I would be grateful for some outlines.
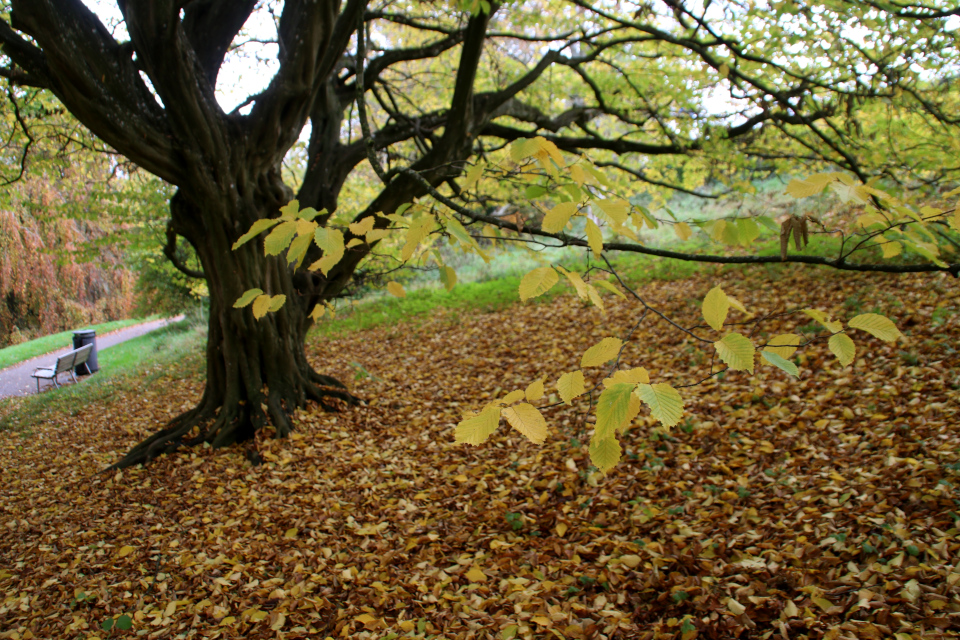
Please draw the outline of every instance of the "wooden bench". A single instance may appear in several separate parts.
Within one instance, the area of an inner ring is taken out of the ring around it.
[[[76,367],[86,362],[90,356],[94,345],[90,344],[69,352],[57,358],[55,365],[51,367],[38,368],[30,375],[37,379],[38,394],[40,390],[40,379],[51,379],[57,388],[59,388],[58,375],[69,371],[75,383],[77,380],[74,372]]]

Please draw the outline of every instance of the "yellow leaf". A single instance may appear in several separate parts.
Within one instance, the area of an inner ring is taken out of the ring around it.
[[[169,602],[164,611],[164,617],[170,617],[175,613],[177,605],[177,601]]]
[[[481,164],[477,164],[470,169],[465,175],[462,188],[469,189],[478,182],[483,172],[483,167]]]
[[[843,327],[842,323],[835,321],[831,321],[827,315],[822,311],[818,309],[804,309],[803,313],[807,315],[823,326],[832,333],[836,333],[842,331]]]
[[[481,569],[475,565],[471,569],[464,574],[467,579],[472,583],[476,583],[485,582],[487,579],[487,577]]]
[[[633,569],[640,565],[643,559],[640,556],[632,554],[628,554],[622,556],[619,558],[620,562],[629,568]]]
[[[277,219],[261,219],[254,222],[249,231],[241,236],[232,246],[232,250],[235,250],[262,232],[272,227],[281,221]]]
[[[544,383],[542,379],[530,384],[525,390],[525,394],[528,401],[533,402],[542,398],[544,394]]]
[[[320,270],[325,276],[338,263],[343,256],[345,251],[343,234],[338,229],[319,228],[314,231],[314,239],[317,245],[322,249],[324,253],[323,257],[312,264],[308,267],[310,271]]]
[[[781,617],[792,618],[799,616],[799,611],[795,604],[794,604],[792,600],[787,600],[787,603],[784,607],[782,611],[783,616]]]
[[[723,240],[726,229],[728,225],[726,220],[719,219],[714,221],[710,225],[710,229],[709,233],[711,238],[716,242],[720,242]]]
[[[271,630],[278,631],[283,627],[286,621],[285,613],[279,612],[276,619],[270,626]]]
[[[623,343],[620,339],[612,337],[608,337],[586,350],[583,355],[581,361],[581,367],[589,367],[601,365],[617,357]]]
[[[643,367],[639,367],[628,370],[618,370],[610,377],[603,381],[604,386],[608,388],[614,384],[623,383],[630,384],[649,383],[649,372]]]
[[[525,275],[521,281],[519,288],[519,293],[521,300],[527,300],[542,295],[555,285],[559,280],[559,274],[551,267],[542,267],[533,270]]]
[[[566,276],[569,281],[574,288],[580,298],[585,300],[589,297],[587,285],[586,284],[578,273],[569,271],[558,265],[557,269]]]
[[[255,319],[259,319],[266,315],[272,303],[272,297],[264,294],[254,299],[252,306],[252,312]]]
[[[588,297],[591,303],[598,307],[601,312],[605,313],[605,309],[604,304],[599,294],[595,288],[591,284],[586,284]]]
[[[407,232],[404,246],[401,251],[401,260],[405,262],[412,257],[420,243],[424,241],[433,229],[436,223],[436,219],[430,215],[425,215],[411,222]]]
[[[284,538],[289,539],[297,538],[296,537],[298,533],[298,529],[296,528],[290,528],[285,532],[284,537]]]
[[[388,293],[396,297],[401,298],[405,298],[406,296],[405,290],[403,286],[395,281],[390,281],[386,286]]]
[[[286,296],[281,294],[274,296],[270,299],[270,303],[267,309],[268,312],[274,312],[278,311],[282,307],[286,300]]]
[[[559,148],[552,142],[538,135],[534,140],[539,148],[540,152],[545,152],[561,169],[565,166],[565,162]]]
[[[557,381],[556,386],[559,394],[564,403],[570,404],[573,399],[583,394],[585,390],[584,376],[581,370],[565,373]]]
[[[455,432],[455,442],[478,445],[484,442],[499,426],[500,408],[494,404],[486,406],[479,414],[466,418],[457,425]]]
[[[232,625],[236,622],[236,618],[233,616],[229,616],[224,618],[223,618],[219,624],[219,626],[228,626]]]
[[[626,298],[625,294],[618,289],[614,284],[606,280],[599,279],[601,280],[593,280],[590,284],[598,286],[607,290],[623,299],[627,299]]]
[[[774,337],[768,341],[767,346],[762,350],[776,354],[786,359],[790,358],[796,351],[799,346],[804,340],[801,336],[794,334],[781,334]]]
[[[734,370],[744,370],[754,372],[755,350],[753,343],[747,337],[735,332],[729,334],[719,341],[714,343],[717,353],[721,360]]]
[[[902,244],[897,241],[885,241],[880,245],[882,250],[882,258],[891,258],[901,254],[902,250]]]
[[[689,239],[692,235],[692,230],[690,226],[685,222],[678,222],[674,224],[673,229],[677,236],[681,241],[685,241]]]
[[[727,606],[730,611],[735,615],[740,615],[747,611],[745,607],[733,598],[728,598],[727,602]]]
[[[591,440],[589,448],[589,452],[591,461],[600,471],[605,473],[616,465],[622,457],[622,451],[620,445],[617,439],[613,436],[601,439],[595,436]]]
[[[520,139],[512,142],[510,149],[510,156],[512,161],[517,163],[534,155],[540,150],[540,146],[535,139]]]
[[[551,233],[559,233],[563,230],[570,219],[577,211],[577,203],[569,202],[558,204],[546,213],[541,224],[541,230]]]
[[[297,231],[297,222],[291,220],[278,224],[264,240],[264,247],[265,255],[279,255],[282,251],[288,247]]]
[[[316,322],[325,314],[326,308],[322,303],[317,303],[309,316]]]
[[[267,618],[269,614],[267,612],[260,610],[255,610],[250,614],[249,619],[254,622],[258,622],[263,620]]]
[[[591,220],[587,218],[586,227],[586,233],[589,246],[592,252],[598,257],[599,257],[603,250],[603,246],[602,233],[598,226]]]
[[[746,315],[751,316],[750,312],[748,312],[742,303],[738,300],[732,296],[727,295],[727,299],[730,307]]]
[[[856,353],[856,349],[852,340],[844,333],[837,333],[830,337],[828,344],[829,349],[838,359],[842,366],[846,366],[853,362]]]
[[[376,623],[378,620],[369,614],[365,613],[355,617],[354,620],[366,626],[372,623]]]
[[[627,220],[630,208],[630,204],[626,201],[622,199],[603,199],[594,201],[598,207],[608,218],[615,226],[623,225]]]
[[[552,626],[552,622],[547,618],[543,616],[536,616],[531,618],[531,621],[541,626],[545,626],[547,627]]]
[[[555,532],[559,537],[563,537],[568,530],[568,526],[564,523],[560,522],[555,527]]]
[[[514,390],[506,395],[501,401],[505,404],[511,404],[520,400],[524,398],[524,391],[520,390]]]
[[[678,424],[682,416],[684,407],[682,398],[677,390],[665,383],[659,383],[654,385],[644,384],[638,385],[635,392],[642,401],[650,407],[653,417],[660,421],[663,426],[668,427]]]
[[[502,409],[502,414],[509,424],[535,444],[542,444],[546,437],[547,431],[547,425],[540,411],[528,403],[521,403],[516,405]]]
[[[263,293],[262,289],[256,288],[248,290],[239,298],[235,302],[233,306],[235,308],[242,308],[250,304],[255,298]]]
[[[376,229],[369,231],[366,235],[366,242],[371,243],[375,242],[389,235],[392,232],[388,229]]]
[[[348,227],[351,233],[357,236],[365,236],[368,232],[372,230],[375,222],[375,217],[371,215],[366,217],[359,221],[350,223]]]
[[[453,290],[457,283],[457,276],[455,271],[452,267],[446,266],[442,266],[440,269],[440,273],[441,281],[448,292]]]
[[[730,304],[727,296],[719,285],[711,289],[705,297],[702,304],[702,313],[704,318],[709,326],[718,331],[722,328],[728,313]]]
[[[120,558],[125,557],[135,551],[135,547],[131,546],[124,546],[119,549],[117,554]]]
[[[346,244],[346,248],[352,248],[352,247],[360,245],[364,243],[364,241],[359,238],[353,238]]]
[[[857,315],[847,323],[852,328],[863,330],[880,339],[887,342],[894,342],[903,336],[895,324],[883,315],[871,313]]]
[[[788,185],[785,192],[795,198],[802,198],[818,194],[829,184],[838,180],[842,174],[836,172],[816,174],[803,180],[793,179]]]

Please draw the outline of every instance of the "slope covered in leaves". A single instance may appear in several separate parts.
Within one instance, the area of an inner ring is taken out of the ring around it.
[[[858,356],[852,367],[841,368],[824,344],[802,352],[799,381],[768,365],[683,390],[688,419],[667,433],[643,410],[623,440],[626,458],[605,477],[589,469],[589,397],[544,411],[550,425],[545,445],[535,446],[504,423],[482,448],[453,444],[453,430],[463,413],[544,376],[549,397],[559,374],[576,368],[584,349],[636,320],[637,307],[609,296],[606,318],[568,296],[488,314],[436,316],[425,321],[344,334],[315,346],[310,354],[318,369],[344,378],[369,404],[332,413],[301,411],[293,438],[256,442],[264,464],[252,466],[241,448],[182,450],[147,467],[97,475],[125,449],[198,399],[202,381],[176,378],[50,422],[28,434],[0,433],[0,638],[107,638],[102,624],[128,615],[133,628],[110,636],[236,638],[392,637],[495,638],[938,638],[960,626],[957,483],[960,479],[956,285],[947,279],[845,277],[780,270],[746,276],[738,272],[647,286],[647,299],[689,326],[699,321],[700,299],[717,282],[757,314],[809,302],[841,318],[876,309],[895,319],[909,339],[893,346],[858,334]],[[665,324],[648,320],[632,334],[622,365],[644,367],[678,386],[696,380],[708,359]],[[799,315],[763,327],[772,334],[796,330],[810,321]]]

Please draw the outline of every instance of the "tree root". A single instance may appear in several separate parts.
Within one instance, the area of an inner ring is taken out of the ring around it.
[[[218,448],[251,439],[270,421],[276,429],[276,437],[286,437],[296,428],[288,412],[304,401],[296,402],[296,396],[286,397],[279,391],[271,390],[263,400],[266,409],[261,407],[260,400],[253,400],[228,406],[219,398],[212,398],[205,394],[198,405],[174,418],[162,429],[136,445],[119,460],[103,471],[122,469],[139,464],[145,465],[160,455],[172,452],[181,446],[194,446],[203,442],[209,442],[213,448]],[[332,398],[354,406],[361,403],[361,399],[346,391],[346,386],[334,378],[310,371],[309,381],[304,381],[302,398],[317,401],[326,412],[337,412],[338,408],[325,400]],[[200,432],[192,437],[187,437],[198,426]]]

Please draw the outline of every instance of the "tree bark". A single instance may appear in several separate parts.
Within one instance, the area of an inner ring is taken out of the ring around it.
[[[230,248],[236,237],[236,220],[253,219],[274,213],[290,197],[287,189],[277,181],[263,175],[257,180],[237,180],[235,184],[266,184],[269,188],[255,187],[246,198],[235,192],[232,197],[196,198],[181,189],[171,201],[172,227],[196,247],[211,292],[206,353],[206,388],[198,406],[176,417],[164,428],[137,445],[110,468],[122,468],[145,463],[180,446],[207,442],[216,448],[248,440],[269,423],[275,427],[277,437],[287,436],[294,428],[292,414],[312,399],[328,409],[327,399],[333,398],[352,403],[357,401],[336,379],[316,373],[308,363],[304,346],[309,325],[308,307],[329,294],[321,288],[306,296],[296,285],[295,273],[282,256],[265,256],[259,243],[249,243],[234,251]],[[284,307],[257,320],[249,308],[235,309],[232,303],[250,288],[258,288],[270,295],[286,295]]]

